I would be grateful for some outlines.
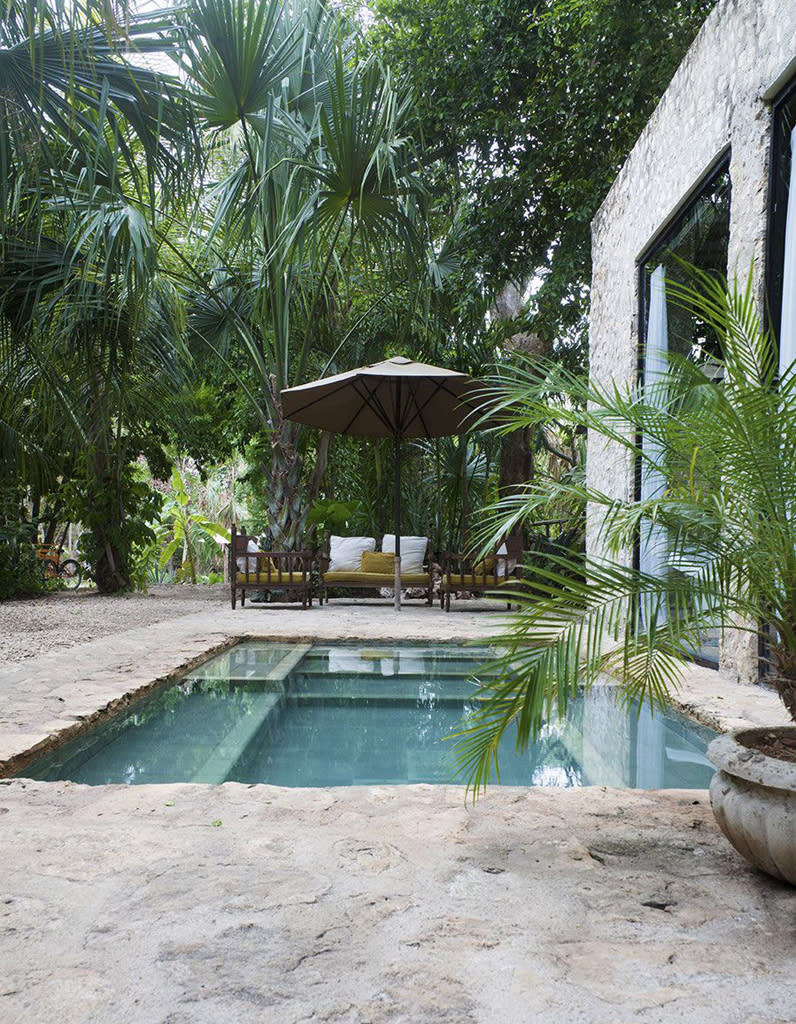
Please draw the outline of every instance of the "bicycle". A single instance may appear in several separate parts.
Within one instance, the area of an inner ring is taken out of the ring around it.
[[[61,549],[53,545],[40,545],[37,551],[37,556],[41,564],[41,568],[45,579],[61,581],[67,589],[78,589],[82,580],[82,568],[77,560],[71,558],[61,559]]]

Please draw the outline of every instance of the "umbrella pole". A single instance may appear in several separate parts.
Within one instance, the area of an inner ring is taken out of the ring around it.
[[[463,472],[462,491],[461,536],[462,540],[461,549],[465,555],[469,554],[468,541],[468,449],[466,434],[460,437],[460,442],[463,446]]]
[[[394,609],[399,612],[401,608],[401,592],[400,588],[401,566],[401,555],[400,551],[401,541],[401,432],[396,430],[394,442],[395,446],[395,475],[394,508],[395,548],[394,567]]]

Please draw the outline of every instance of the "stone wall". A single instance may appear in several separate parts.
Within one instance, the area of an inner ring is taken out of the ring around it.
[[[593,268],[590,329],[591,374],[594,382],[631,381],[636,376],[639,339],[638,259],[681,209],[694,188],[723,154],[730,153],[731,199],[728,274],[745,278],[754,260],[756,284],[761,298],[764,269],[767,195],[771,128],[770,96],[786,82],[796,54],[796,2],[792,0],[719,0],[683,61],[593,221]],[[590,485],[608,493],[630,498],[634,489],[634,468],[624,453],[608,450],[595,439],[589,443],[588,477]],[[721,661],[741,677],[750,679],[755,673],[755,652],[746,641],[736,638],[725,644]],[[586,539],[591,552],[600,553],[598,514],[590,509]]]

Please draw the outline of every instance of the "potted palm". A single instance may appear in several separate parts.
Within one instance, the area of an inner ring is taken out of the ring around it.
[[[483,534],[484,543],[522,521],[538,518],[549,500],[576,499],[590,503],[602,556],[561,553],[534,567],[517,599],[520,608],[502,642],[505,650],[496,675],[483,687],[481,708],[459,739],[459,759],[476,794],[485,785],[496,762],[498,740],[509,725],[516,722],[520,747],[537,734],[554,707],[563,713],[570,697],[605,673],[616,679],[621,697],[656,706],[665,705],[706,630],[744,632],[760,641],[769,677],[791,719],[796,719],[796,364],[779,373],[777,340],[762,326],[753,298],[751,273],[745,290],[692,270],[692,285],[669,285],[668,298],[690,308],[706,331],[715,332],[721,355],[707,363],[694,355],[669,357],[661,371],[642,388],[598,387],[553,364],[530,367],[510,383],[496,383],[489,402],[492,416],[503,409],[507,430],[549,419],[550,394],[569,396],[556,415],[559,422],[583,425],[639,464],[644,485],[633,499],[606,494],[577,479],[546,483],[499,501]],[[708,751],[719,770],[710,789],[718,824],[739,851],[768,873],[796,884],[796,727],[783,727],[719,737]],[[641,546],[640,567],[628,564],[627,551]]]

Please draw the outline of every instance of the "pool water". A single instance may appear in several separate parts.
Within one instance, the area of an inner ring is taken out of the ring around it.
[[[456,773],[454,743],[448,738],[461,729],[476,706],[474,672],[482,672],[495,653],[486,648],[409,644],[283,644],[250,642],[215,657],[171,687],[141,702],[124,714],[38,760],[24,771],[25,777],[92,784],[193,782],[218,784],[227,781],[294,786],[332,786],[464,782]],[[505,736],[499,755],[502,785],[569,786],[599,785],[639,788],[706,788],[714,769],[704,755],[713,732],[674,712],[652,716],[647,708],[629,713],[615,703],[613,689],[605,685],[572,703],[565,720],[548,722],[541,737],[523,753],[516,753],[512,736]]]

